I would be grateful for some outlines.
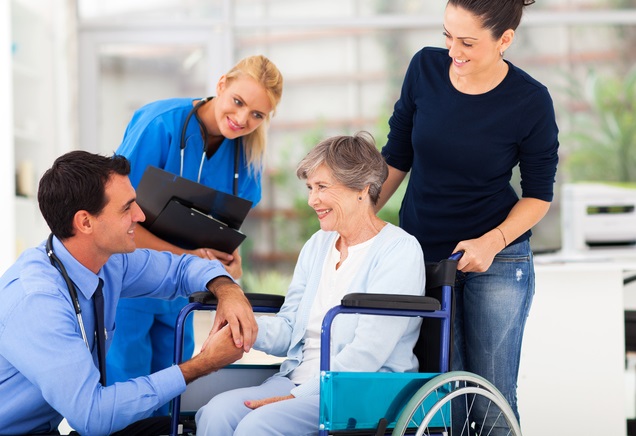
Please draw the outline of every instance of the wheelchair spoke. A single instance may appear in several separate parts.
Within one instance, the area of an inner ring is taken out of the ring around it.
[[[516,418],[506,400],[497,389],[484,379],[471,373],[461,372],[452,372],[437,376],[420,389],[413,397],[405,407],[396,425],[393,435],[404,435],[407,427],[418,426],[417,420],[414,416],[415,412],[425,413],[417,431],[417,436],[436,434],[440,433],[451,436],[498,436],[502,435],[517,436],[521,434]],[[453,415],[452,420],[447,413],[452,409]]]

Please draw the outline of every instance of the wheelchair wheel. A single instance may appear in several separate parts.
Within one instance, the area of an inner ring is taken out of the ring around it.
[[[392,435],[401,436],[408,434],[424,435],[463,436],[497,436],[502,435],[521,436],[520,428],[512,409],[501,393],[489,382],[476,374],[459,371],[454,371],[436,376],[419,389],[407,404],[400,415]]]

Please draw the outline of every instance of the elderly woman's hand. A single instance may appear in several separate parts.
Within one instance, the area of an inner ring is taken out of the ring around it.
[[[285,396],[280,396],[267,398],[259,400],[249,400],[244,402],[245,406],[253,410],[265,405],[277,402],[295,398],[292,394]]]

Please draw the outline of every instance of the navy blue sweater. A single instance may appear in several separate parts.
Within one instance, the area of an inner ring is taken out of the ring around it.
[[[507,77],[494,89],[481,95],[467,95],[456,90],[450,82],[449,71],[451,60],[446,49],[424,48],[413,57],[406,74],[401,94],[389,121],[390,132],[382,153],[388,164],[397,169],[411,173],[400,211],[400,225],[418,239],[423,249],[426,261],[437,261],[448,256],[459,241],[479,237],[503,222],[519,198],[510,184],[513,167],[520,165],[522,196],[551,202],[558,158],[558,133],[552,100],[547,88],[510,63]],[[529,230],[514,242],[528,239],[531,234]]]

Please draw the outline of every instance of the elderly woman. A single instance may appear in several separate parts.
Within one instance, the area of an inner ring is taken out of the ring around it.
[[[278,373],[259,386],[234,390],[220,394],[199,410],[196,416],[198,435],[301,435],[317,434],[319,427],[319,377],[320,331],[323,317],[330,308],[339,304],[344,295],[351,292],[411,294],[420,295],[424,293],[425,271],[422,251],[416,239],[401,229],[378,218],[374,211],[382,185],[387,177],[388,169],[370,134],[362,132],[352,136],[340,136],[327,139],[317,145],[300,163],[297,170],[298,177],[306,180],[308,191],[308,204],[315,210],[321,229],[310,238],[301,251],[283,306],[277,316],[258,317],[259,333],[253,348],[286,358]],[[334,371],[397,372],[418,371],[418,362],[412,351],[419,333],[420,319],[409,318],[347,315],[337,319],[333,327],[332,366]]]

